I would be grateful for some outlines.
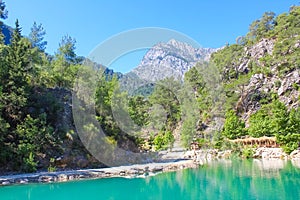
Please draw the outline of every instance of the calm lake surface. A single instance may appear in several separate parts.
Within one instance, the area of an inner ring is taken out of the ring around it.
[[[296,167],[289,161],[272,161],[250,160],[229,160],[225,161],[217,161],[195,169],[188,169],[176,172],[162,173],[154,176],[143,178],[115,178],[48,184],[35,184],[0,187],[0,200],[12,199],[23,200],[27,199],[34,200],[48,199],[97,200],[142,199],[140,200],[151,199],[157,200],[162,199],[171,200],[198,199],[211,199],[215,200],[220,199],[273,199],[300,199],[300,168]]]

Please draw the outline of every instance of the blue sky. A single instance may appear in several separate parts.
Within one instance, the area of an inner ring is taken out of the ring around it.
[[[236,38],[247,33],[249,24],[256,19],[260,18],[263,13],[267,11],[273,11],[277,14],[288,11],[291,5],[299,5],[299,0],[254,0],[250,1],[232,0],[225,1],[223,0],[208,1],[204,0],[151,0],[146,1],[138,0],[130,0],[126,1],[116,0],[87,0],[83,1],[73,0],[4,0],[7,6],[9,13],[8,19],[4,20],[6,24],[13,26],[16,19],[18,18],[21,26],[23,27],[23,34],[28,35],[33,22],[42,23],[47,33],[45,38],[48,43],[46,52],[54,53],[58,47],[59,42],[62,37],[67,34],[75,38],[77,42],[77,54],[86,56],[100,43],[112,36],[121,32],[136,28],[149,27],[159,27],[172,29],[183,33],[194,39],[204,47],[211,47],[215,48],[220,47],[227,43],[234,43]],[[124,71],[137,63],[144,52],[145,51],[129,56],[123,61],[127,63]]]

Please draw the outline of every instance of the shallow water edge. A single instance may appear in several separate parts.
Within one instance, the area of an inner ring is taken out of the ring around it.
[[[210,165],[216,162],[230,163],[231,161],[230,156],[232,152],[229,150],[225,151],[207,150],[200,150],[198,151],[190,151],[183,153],[174,153],[177,155],[171,155],[170,153],[166,153],[165,158],[169,159],[172,158],[171,161],[165,162],[158,162],[143,164],[137,164],[125,166],[112,167],[108,168],[90,169],[72,170],[52,172],[44,172],[25,174],[21,174],[4,176],[0,176],[0,187],[4,186],[20,184],[37,183],[44,183],[63,182],[80,180],[119,177],[131,178],[152,176],[162,172],[178,171],[183,169],[192,168],[198,168],[198,167],[206,164]],[[257,148],[255,153],[256,157],[253,161],[261,170],[276,169],[282,169],[286,164],[290,160],[292,165],[297,168],[300,168],[300,150],[296,150],[289,155],[286,155],[281,148]]]
[[[41,183],[64,182],[69,181],[89,179],[105,178],[118,177],[128,177],[128,178],[148,176],[154,175],[158,173],[163,172],[177,171],[182,169],[191,168],[196,168],[200,165],[194,164],[193,160],[187,159],[186,160],[182,160],[171,162],[158,163],[138,164],[126,166],[113,167],[107,168],[93,169],[71,170],[67,171],[49,172],[43,172],[27,174],[23,174],[4,176],[0,176],[0,186],[4,186],[16,184]]]

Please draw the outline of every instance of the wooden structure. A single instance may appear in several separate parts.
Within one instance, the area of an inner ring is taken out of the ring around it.
[[[245,146],[251,146],[262,147],[275,148],[279,147],[279,144],[276,143],[276,138],[274,137],[270,137],[262,136],[264,137],[256,138],[250,137],[241,139],[229,140],[230,141],[234,143],[239,144]]]

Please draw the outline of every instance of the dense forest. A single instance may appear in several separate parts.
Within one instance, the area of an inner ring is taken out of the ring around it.
[[[73,130],[61,123],[63,106],[63,102],[58,97],[64,95],[68,95],[65,91],[71,89],[74,78],[82,60],[75,52],[75,39],[69,36],[64,36],[59,44],[59,48],[53,56],[46,53],[45,50],[47,42],[43,40],[46,33],[41,24],[34,23],[31,29],[31,34],[27,37],[22,36],[22,30],[17,19],[11,36],[0,33],[0,66],[0,110],[0,169],[4,171],[35,171],[39,166],[44,167],[51,164],[56,157],[63,153],[68,146],[64,141],[68,134],[72,134]],[[1,11],[0,16],[3,21],[7,17],[7,13],[5,3],[1,2]],[[4,43],[4,37],[11,37],[8,45]],[[1,27],[4,24],[1,20]]]
[[[134,135],[127,134],[118,124],[114,117],[112,108],[115,91],[121,89],[117,75],[102,73],[98,78],[95,99],[96,118],[107,135],[108,142],[133,151],[154,151],[171,148],[177,139],[187,148],[195,140],[203,148],[231,148],[227,140],[249,135],[253,137],[276,136],[277,141],[287,153],[297,148],[300,140],[300,111],[298,107],[300,88],[299,84],[300,56],[300,6],[293,6],[288,13],[277,15],[269,11],[250,25],[248,34],[238,38],[236,44],[227,45],[212,55],[209,63],[205,62],[199,63],[185,74],[184,81],[180,81],[170,78],[157,82],[149,95],[130,95],[125,91],[118,93],[126,103],[128,113],[135,124],[142,128]],[[34,22],[30,34],[26,37],[22,35],[22,29],[17,19],[9,44],[4,42],[5,36],[0,31],[0,172],[13,171],[22,171],[31,172],[41,169],[55,170],[59,165],[58,159],[63,155],[78,157],[89,162],[83,165],[78,164],[78,160],[66,161],[67,167],[87,167],[93,164],[100,165],[85,149],[78,138],[72,119],[65,119],[66,110],[70,105],[71,94],[78,70],[84,68],[84,58],[76,55],[76,40],[70,36],[63,36],[56,53],[52,56],[45,52],[47,43],[44,39],[46,32],[42,25]],[[261,88],[248,89],[258,74],[270,81],[270,89],[265,91]],[[250,52],[264,41],[272,41],[272,52],[264,51],[258,58]],[[298,72],[298,77],[283,93],[278,91],[287,76],[294,72]],[[1,2],[0,9],[1,27],[7,17],[5,3]],[[284,95],[293,98],[287,102],[282,100]]]

